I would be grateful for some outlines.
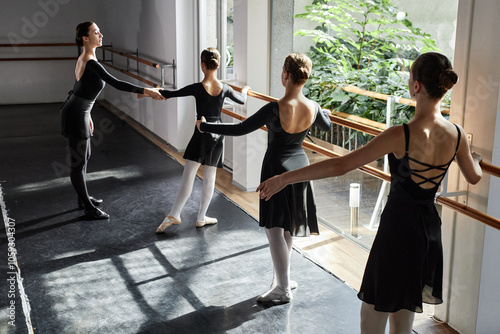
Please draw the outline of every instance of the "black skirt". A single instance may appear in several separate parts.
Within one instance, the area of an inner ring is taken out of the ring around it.
[[[187,147],[183,157],[189,160],[198,162],[203,165],[221,168],[223,167],[223,142],[224,136],[210,133],[202,133],[195,127],[193,135]]]
[[[79,97],[72,93],[70,94],[60,110],[62,134],[66,138],[79,140],[91,138],[92,134],[90,126],[91,117],[90,116],[91,110],[94,104],[95,100],[89,100]]]
[[[390,195],[381,217],[380,225],[371,250],[358,297],[367,303],[374,305],[376,311],[387,312],[396,312],[402,309],[406,309],[418,313],[422,313],[422,303],[435,304],[442,304],[443,253],[441,239],[441,220],[432,200],[427,201],[402,201]]]
[[[304,237],[319,234],[315,201],[312,182],[302,182],[289,185],[274,195],[267,201],[261,199],[259,204],[259,225],[268,228],[279,227],[290,232],[291,236]],[[301,144],[292,146],[286,147],[279,146],[277,147],[269,147],[264,158],[261,173],[261,182],[275,175],[281,174],[287,171],[298,169],[310,164]]]

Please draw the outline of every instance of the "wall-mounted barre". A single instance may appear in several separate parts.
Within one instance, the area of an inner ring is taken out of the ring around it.
[[[100,48],[102,51],[103,64],[107,65],[116,70],[133,77],[154,87],[165,87],[165,68],[172,68],[172,85],[170,85],[174,90],[176,87],[176,69],[175,58],[171,64],[161,64],[150,61],[139,57],[139,52],[137,48],[134,54],[129,52],[121,51],[113,49],[112,45],[101,46]],[[136,70],[139,74],[139,63],[141,63],[154,68],[160,69],[161,73],[160,84],[154,84],[150,81],[146,79],[141,78],[137,75],[130,72],[130,65],[129,60],[136,61]],[[113,54],[116,54],[125,58],[127,62],[126,69],[122,69],[117,67],[113,65]],[[107,62],[106,55],[106,51],[111,54],[111,65]]]
[[[347,85],[342,87],[342,90],[353,93],[370,97],[381,100],[387,101],[390,96],[390,95],[364,90],[360,88],[353,85]],[[410,99],[401,97],[396,97],[396,102],[402,104],[408,105],[414,107],[416,106],[416,102]],[[441,112],[443,114],[449,114],[451,110],[447,109],[442,109]]]
[[[172,85],[167,85],[174,89],[176,88],[176,65],[174,59],[171,64],[160,64],[138,57],[138,49],[135,54],[135,55],[128,52],[114,50],[111,45],[101,47],[103,58],[102,64],[129,76],[130,76],[142,82],[154,87],[165,87],[165,68],[172,68]],[[139,71],[139,63],[141,63],[161,70],[161,83],[157,84],[138,75]],[[14,58],[0,58],[0,61],[51,61],[76,60],[78,57],[28,57],[24,58],[20,57]],[[20,47],[60,47],[77,46],[76,43],[28,43],[19,45],[9,44],[0,44],[0,47],[11,47],[15,48]],[[117,54],[126,58],[127,60],[127,69],[122,69],[112,64],[113,56],[111,56],[111,64],[106,59],[106,50],[112,54]],[[129,60],[136,61],[137,67],[137,74],[130,72],[129,67]],[[80,47],[77,47],[77,55],[80,55]]]

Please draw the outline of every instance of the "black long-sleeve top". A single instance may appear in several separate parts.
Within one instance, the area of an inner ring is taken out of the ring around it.
[[[219,94],[215,96],[209,94],[206,90],[201,82],[188,85],[178,90],[171,91],[167,90],[161,90],[160,93],[166,98],[190,96],[194,96],[196,101],[196,109],[197,119],[199,119],[203,116],[210,121],[219,121],[221,116],[221,111],[225,98],[227,97],[237,103],[242,104],[246,102],[247,95],[237,93],[230,87],[226,84],[223,84],[223,88]]]
[[[300,134],[288,134],[282,129],[279,117],[279,110],[277,102],[270,102],[257,111],[257,112],[242,122],[234,124],[226,124],[222,123],[218,124],[204,123],[200,123],[200,130],[204,132],[208,132],[232,136],[239,136],[247,134],[256,130],[265,125],[268,127],[268,145],[294,143],[302,142],[308,129],[302,132],[304,134],[301,139]],[[332,125],[327,110],[322,110],[319,105],[315,103],[317,112],[313,124],[319,127],[321,131],[328,131]],[[280,135],[281,140],[274,140]]]
[[[114,77],[105,70],[102,65],[92,59],[87,62],[83,75],[80,80],[76,81],[73,88],[73,92],[75,95],[88,100],[95,100],[107,83],[119,90],[143,94],[145,89],[143,88],[118,79]]]

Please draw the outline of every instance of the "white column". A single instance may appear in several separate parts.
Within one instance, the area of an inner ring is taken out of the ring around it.
[[[500,2],[493,0],[462,0],[459,2],[454,67],[461,80],[453,91],[450,120],[463,126],[466,132],[473,135],[472,150],[481,154],[486,162],[491,162],[494,156],[498,165],[498,137],[495,146],[492,140],[499,129],[498,117],[499,113],[498,86],[500,78],[500,68],[498,61],[500,46],[496,41],[500,32],[500,28],[497,23],[500,10]],[[497,332],[500,327],[500,319],[493,310],[500,310],[500,298],[496,288],[499,277],[500,234],[481,223],[447,209],[443,209],[443,241],[445,261],[444,284],[444,304],[436,307],[436,317],[447,322],[461,333],[488,333]],[[481,211],[498,216],[498,208],[494,208],[493,201],[498,207],[498,180],[490,180],[489,174],[484,174],[483,179],[475,186],[468,185],[459,173],[455,163],[450,170],[449,191],[468,189],[468,196],[460,196],[457,200]]]
[[[499,254],[500,250],[500,231],[491,227],[487,226],[485,233],[485,238],[483,250],[483,261],[481,271],[478,312],[477,320],[476,333],[493,333],[499,330],[500,326],[500,318],[497,313],[500,307],[500,293],[498,293],[498,285],[500,281],[500,258]],[[487,214],[500,219],[500,206],[498,205],[500,198],[500,178],[496,177],[490,177],[490,184]],[[492,160],[492,164],[496,166],[500,166],[500,90],[498,102]]]
[[[270,0],[242,0],[234,2],[234,52],[236,80],[240,82],[245,82],[254,90],[261,93],[269,94],[270,54],[269,50],[270,38]],[[260,129],[248,135],[234,138],[233,145],[233,183],[241,189],[247,191],[254,191],[260,182],[260,171],[267,144],[267,133]],[[266,103],[249,96],[247,103],[247,117],[253,114]]]

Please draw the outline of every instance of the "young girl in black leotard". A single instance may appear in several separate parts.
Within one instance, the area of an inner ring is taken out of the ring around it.
[[[247,134],[266,125],[268,130],[268,147],[263,161],[261,173],[261,181],[286,171],[300,168],[309,164],[308,158],[302,147],[303,140],[312,124],[316,124],[321,130],[326,131],[330,129],[331,123],[327,111],[322,111],[318,104],[306,98],[302,93],[302,89],[310,74],[312,65],[311,60],[303,54],[292,54],[287,57],[284,64],[282,74],[282,83],[286,90],[284,97],[277,102],[271,102],[244,121],[238,124],[216,124],[197,121],[200,131],[236,136]],[[268,239],[273,263],[274,275],[270,290],[258,297],[259,302],[287,303],[293,298],[292,289],[297,288],[297,282],[290,280],[290,257],[292,248],[293,236],[308,236],[312,234],[319,234],[315,205],[312,186],[310,182],[305,182],[292,185],[286,188],[269,202],[261,200],[259,204],[259,225],[265,227],[266,235]]]
[[[102,200],[93,198],[88,195],[86,183],[86,175],[87,163],[91,153],[90,146],[90,140],[93,130],[93,124],[91,116],[91,109],[97,97],[107,83],[120,90],[137,93],[145,94],[159,100],[164,98],[159,94],[157,89],[143,88],[117,79],[112,76],[98,63],[94,50],[101,45],[103,36],[100,32],[98,26],[92,22],[85,22],[78,25],[76,29],[76,41],[78,45],[83,47],[83,52],[78,59],[75,70],[76,81],[74,87],[60,111],[61,115],[62,134],[68,139],[68,149],[70,156],[70,176],[71,182],[78,196],[78,206],[84,210],[87,219],[106,219],[110,216],[96,207],[101,204]]]
[[[458,76],[452,69],[450,61],[443,55],[436,53],[426,53],[417,58],[411,67],[409,83],[410,94],[417,103],[414,117],[408,124],[389,128],[361,148],[343,157],[330,159],[271,178],[259,185],[260,197],[267,200],[287,184],[341,175],[388,154],[391,173],[391,189],[369,257],[358,297],[363,301],[361,309],[361,333],[385,333],[386,322],[390,320],[391,333],[411,333],[414,316],[414,312],[422,312],[422,302],[437,304],[442,302],[442,283],[443,261],[441,242],[441,221],[434,205],[434,197],[450,163],[455,159],[467,181],[473,184],[479,182],[482,172],[479,163],[482,157],[470,151],[466,136],[462,128],[447,121],[440,113],[440,102],[445,93],[457,82]]]
[[[168,226],[180,224],[181,220],[180,216],[183,208],[192,191],[194,180],[199,166],[204,165],[203,178],[203,185],[196,225],[198,227],[217,223],[217,218],[207,217],[206,213],[212,197],[215,184],[217,167],[222,167],[223,151],[223,137],[209,134],[202,134],[195,127],[193,135],[186,149],[184,156],[186,160],[180,188],[175,203],[163,221],[157,229],[156,233],[163,233]],[[187,96],[194,96],[196,100],[196,108],[197,120],[203,116],[214,122],[220,122],[222,106],[226,97],[240,104],[245,103],[249,87],[244,88],[241,95],[237,93],[229,86],[220,82],[215,75],[219,64],[220,54],[215,48],[206,48],[201,55],[201,68],[204,74],[204,78],[202,82],[189,85],[177,91],[160,90],[160,94],[167,98]]]

